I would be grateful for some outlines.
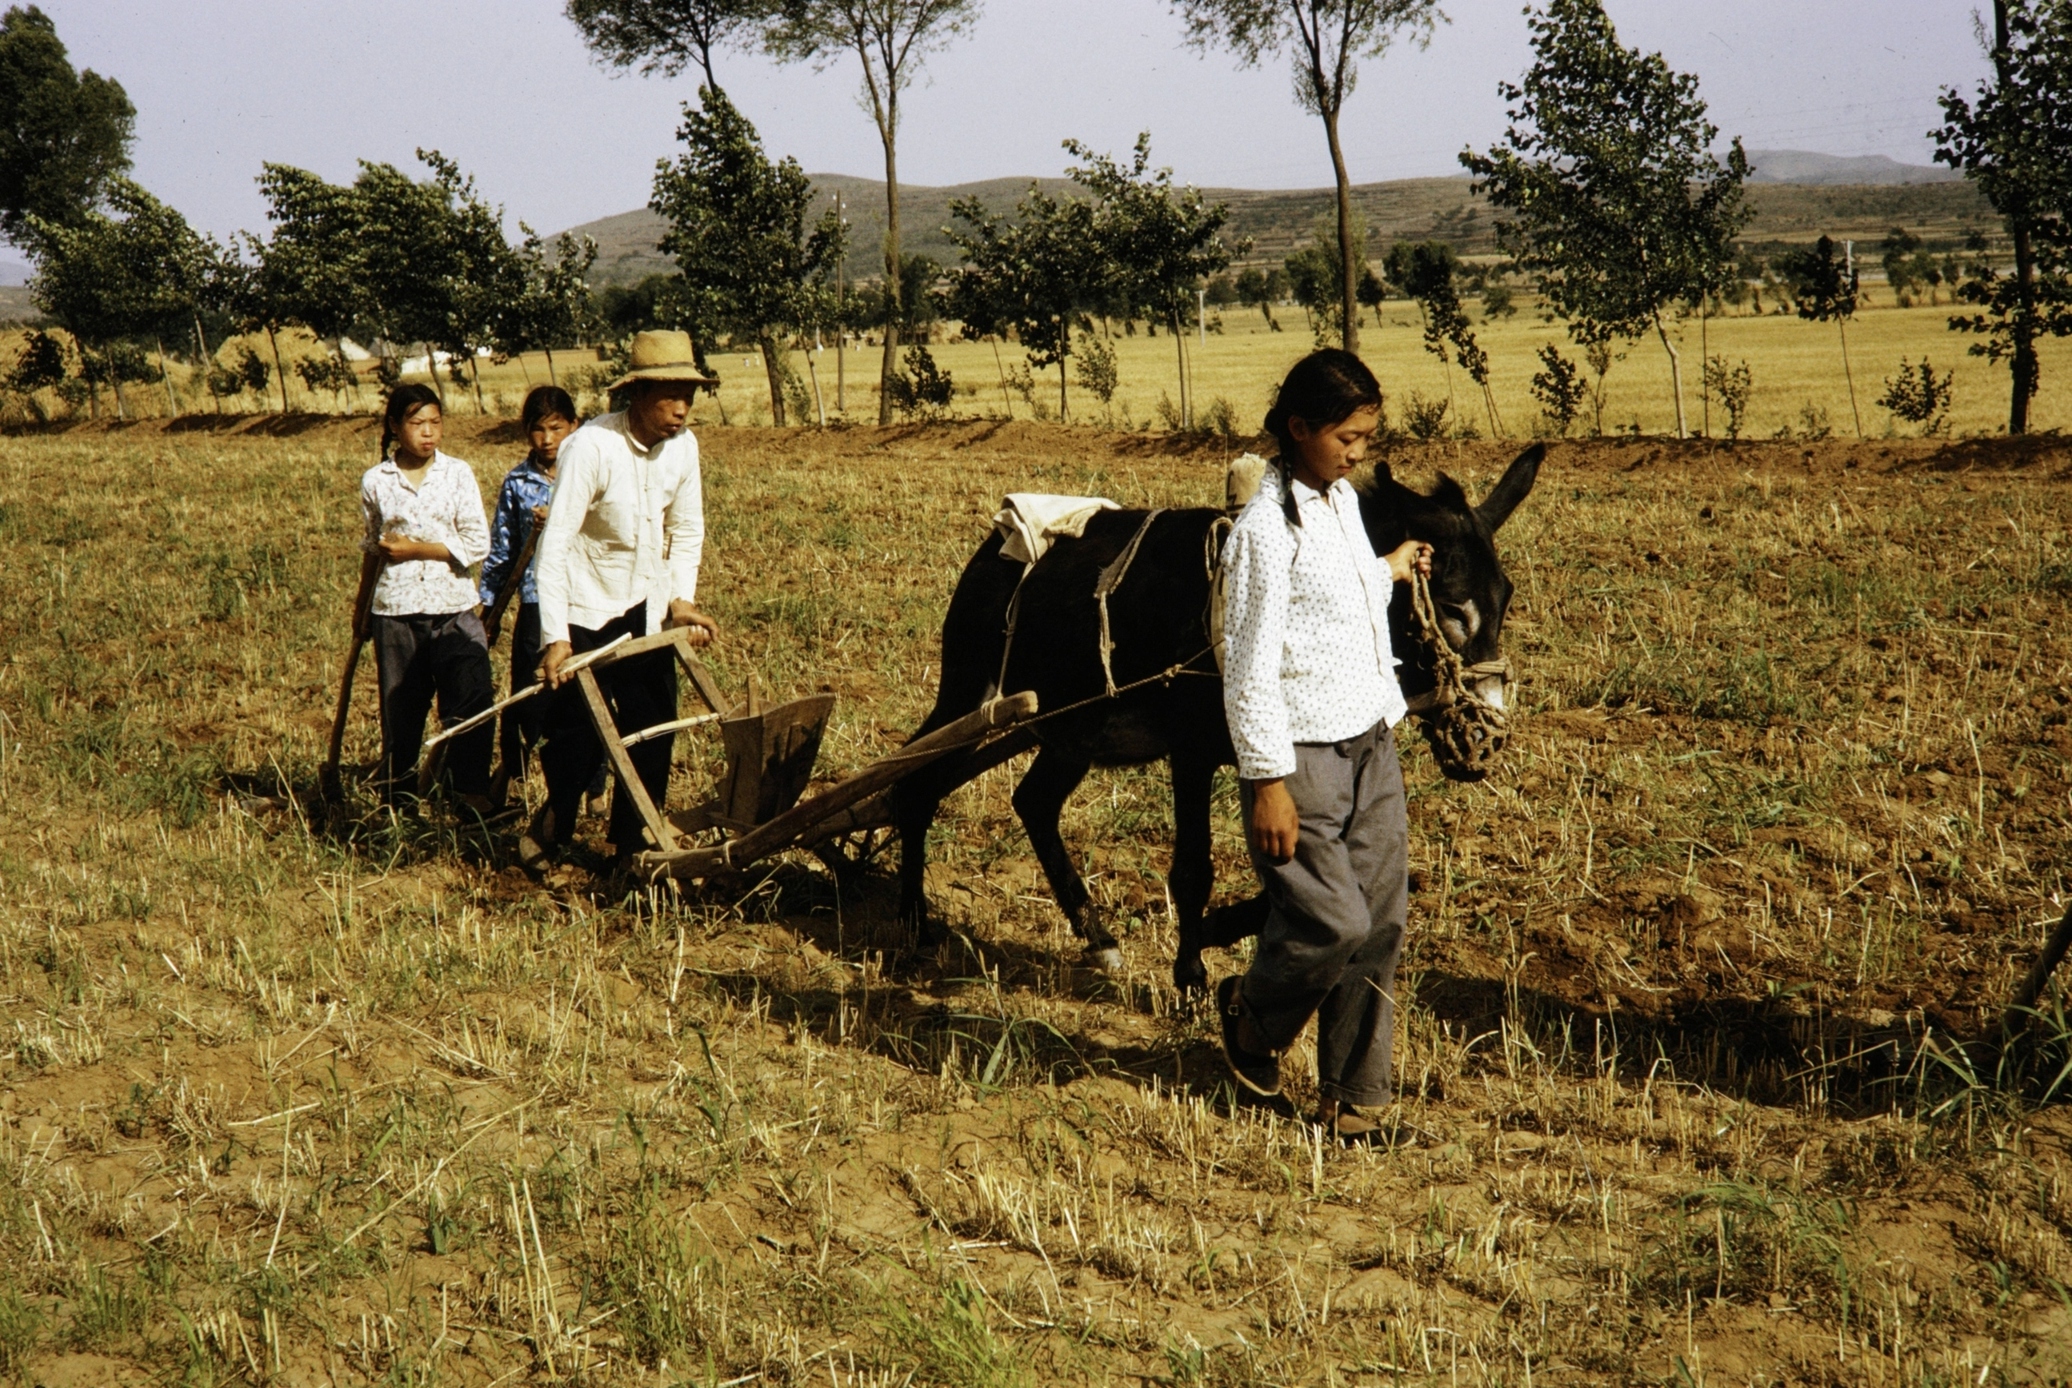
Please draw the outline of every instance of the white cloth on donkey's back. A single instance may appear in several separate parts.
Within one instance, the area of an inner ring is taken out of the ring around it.
[[[1360,735],[1381,722],[1394,726],[1408,711],[1396,677],[1388,619],[1394,579],[1372,548],[1353,488],[1342,478],[1323,493],[1296,479],[1292,481],[1302,526],[1290,527],[1283,510],[1283,477],[1270,467],[1233,528],[1223,550],[1226,643],[1224,701],[1241,777],[1254,781],[1288,777],[1296,772],[1295,743],[1336,743]]]
[[[994,529],[1004,537],[1001,558],[1029,565],[1040,559],[1056,537],[1079,538],[1092,517],[1100,511],[1119,508],[1116,502],[1104,498],[1022,493],[1007,494],[1001,510],[994,517]]]
[[[363,552],[376,553],[383,537],[444,544],[452,556],[450,561],[403,561],[386,564],[376,582],[371,609],[376,616],[450,615],[476,606],[476,587],[465,570],[484,559],[489,547],[488,525],[475,475],[468,463],[437,450],[422,479],[413,486],[391,457],[364,472],[360,491],[364,523]]]
[[[549,515],[539,543],[536,573],[542,646],[567,640],[570,624],[596,631],[645,602],[648,632],[662,630],[671,599],[695,602],[705,532],[698,443],[688,429],[649,448],[632,437],[624,412],[604,415],[584,425],[560,445]]]

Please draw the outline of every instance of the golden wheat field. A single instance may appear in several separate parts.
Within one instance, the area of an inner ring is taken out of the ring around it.
[[[1158,771],[1095,773],[1065,821],[1129,959],[1120,977],[1085,973],[1010,810],[1013,764],[957,794],[939,825],[929,888],[957,943],[917,959],[897,930],[889,862],[846,890],[804,854],[678,894],[611,895],[583,857],[541,888],[512,866],[510,836],[446,818],[321,817],[301,797],[321,757],[354,577],[355,477],[374,455],[371,423],[299,416],[60,427],[0,443],[0,998],[0,1375],[39,1385],[615,1382],[661,1385],[1412,1384],[2015,1384],[2072,1376],[2072,1124],[2061,1104],[2069,1034],[2054,993],[2024,1049],[1996,1066],[1977,1045],[2064,904],[2072,796],[2072,456],[2056,441],[1557,444],[1501,544],[1517,588],[1506,645],[1525,682],[1511,745],[1483,784],[1443,783],[1415,735],[1405,739],[1416,869],[1392,1144],[1341,1151],[1285,1107],[1234,1105],[1207,1026],[1169,987],[1168,796]],[[712,663],[726,689],[840,695],[821,766],[840,774],[896,747],[931,702],[939,620],[958,571],[1004,491],[1100,492],[1128,504],[1214,503],[1234,442],[999,420],[819,433],[705,423],[708,604],[726,627]],[[1485,441],[1391,447],[1398,476],[1489,484],[1512,447]],[[447,438],[488,489],[519,454],[513,425],[456,417]],[[1217,790],[1218,900],[1249,894],[1228,771]],[[699,731],[680,740],[676,803],[700,797],[717,755]],[[373,755],[365,675],[348,760]]]
[[[1688,431],[1717,438],[1729,432],[1725,409],[1701,390],[1702,361],[1709,356],[1750,368],[1752,387],[1741,438],[1857,436],[1878,440],[1920,432],[1876,403],[1905,362],[1928,360],[1951,377],[1953,401],[1942,431],[1960,437],[2005,433],[2008,400],[2006,367],[1967,354],[1976,337],[1949,332],[1950,305],[1895,307],[1880,288],[1865,290],[1869,305],[1848,325],[1849,363],[1845,372],[1840,329],[1788,315],[1735,313],[1671,326],[1681,359]],[[1273,387],[1314,341],[1302,309],[1277,307],[1278,332],[1254,309],[1230,307],[1211,313],[1218,331],[1189,333],[1184,344],[1111,325],[1118,386],[1106,406],[1085,390],[1071,366],[1064,405],[1074,421],[1130,430],[1161,430],[1182,424],[1180,345],[1185,347],[1196,427],[1250,433],[1264,416]],[[1444,433],[1529,438],[1547,431],[1531,387],[1543,345],[1553,343],[1580,366],[1582,353],[1521,298],[1520,312],[1476,322],[1475,333],[1490,357],[1494,422],[1472,382],[1425,350],[1417,304],[1390,300],[1366,318],[1360,347],[1385,386],[1392,425],[1404,431],[1412,402],[1448,402]],[[953,326],[937,329],[929,350],[954,382],[953,417],[1056,420],[1060,406],[1057,368],[1029,372],[1030,390],[1006,384],[1027,362],[1015,344],[964,341]],[[1602,415],[1587,406],[1572,433],[1674,435],[1676,422],[1668,355],[1653,335],[1623,345],[1605,378]],[[832,345],[788,356],[805,410],[790,422],[817,419],[812,390],[832,421],[875,422],[881,349],[852,343],[840,357]],[[585,410],[603,409],[597,351],[557,352],[551,371],[544,353],[480,363],[481,406],[489,416],[514,416],[527,388],[550,380],[575,386]],[[732,424],[767,425],[771,419],[766,371],[753,353],[714,351],[710,364],[721,377],[720,410]],[[294,373],[295,360],[329,352],[296,329],[280,336],[291,410],[367,413],[379,394],[366,363],[359,392],[309,392]],[[127,387],[128,414],[147,418],[196,409],[208,399],[191,368],[168,360],[162,381]],[[2032,407],[2033,430],[2072,428],[2072,396],[2060,387],[2072,366],[2072,343],[2048,338],[2040,344],[2044,389]],[[263,395],[247,392],[218,403],[232,411],[281,409],[278,377]],[[249,348],[270,365],[272,346],[261,336],[221,343],[217,359],[229,362]],[[452,414],[477,412],[472,383],[446,386]],[[18,334],[0,334],[0,362],[18,352]],[[47,391],[36,403],[49,415],[64,409]],[[405,379],[429,380],[420,368]]]

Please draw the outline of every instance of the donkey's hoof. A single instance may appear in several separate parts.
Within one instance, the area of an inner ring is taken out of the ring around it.
[[[1113,974],[1121,972],[1124,967],[1124,958],[1119,946],[1112,945],[1097,947],[1089,947],[1084,953],[1084,961],[1088,967],[1100,973]]]
[[[1183,994],[1201,993],[1207,986],[1206,969],[1198,950],[1185,951],[1175,958],[1172,972],[1175,986]]]

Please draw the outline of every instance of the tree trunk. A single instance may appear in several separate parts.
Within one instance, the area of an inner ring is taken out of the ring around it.
[[[479,358],[471,354],[468,359],[470,368],[470,376],[479,416],[486,414],[481,388]]]
[[[1178,315],[1175,311],[1168,320],[1175,341],[1179,375],[1180,417],[1183,428],[1192,428],[1193,421],[1183,332],[1179,328]]]
[[[892,423],[892,395],[890,383],[897,370],[903,297],[900,265],[901,242],[896,154],[897,88],[890,87],[886,101],[886,118],[880,125],[886,168],[887,228],[884,248],[888,291],[888,312],[884,335],[878,421],[881,426]]]
[[[203,375],[203,387],[210,395],[215,413],[220,415],[222,411],[222,401],[208,385],[208,374],[213,364],[213,357],[209,349],[197,310],[193,316],[194,327],[199,355],[199,365]]]
[[[783,392],[782,369],[776,344],[771,338],[765,336],[759,339],[759,348],[763,356],[770,394],[773,426],[785,427],[788,423]]]
[[[169,368],[162,340],[155,340],[155,345],[160,359],[162,378],[173,416],[177,418],[180,413],[180,406],[171,381]]]
[[[1687,438],[1687,425],[1682,390],[1680,353],[1671,341],[1661,318],[1658,314],[1655,319],[1659,337],[1669,356],[1672,374],[1672,388],[1675,405],[1677,435],[1679,439]]]
[[[996,360],[996,370],[998,374],[1008,418],[1013,419],[1012,399],[1004,369],[1004,362],[1001,357],[998,339],[995,337],[991,339]],[[839,385],[838,387],[838,408],[839,406]]]
[[[1843,361],[1845,369],[1845,376],[1848,386],[1855,426],[1856,435],[1860,439],[1864,438],[1862,423],[1855,390],[1846,337],[1846,318],[1837,318],[1840,331]]]
[[[442,417],[446,410],[446,402],[444,392],[444,384],[439,371],[435,353],[427,340],[420,343],[424,348],[431,380],[440,402]]]
[[[558,388],[558,380],[551,347],[543,348],[549,373],[550,383]]]
[[[1336,183],[1337,222],[1342,274],[1342,342],[1346,351],[1358,351],[1357,285],[1359,271],[1354,262],[1353,227],[1349,177],[1343,155],[1338,122],[1339,110],[1334,107],[1325,110],[1323,115]],[[1323,87],[1320,81],[1316,88],[1321,98]]]
[[[1700,308],[1701,332],[1701,437],[1710,440],[1710,408],[1711,390],[1707,382],[1706,372],[1710,364],[1709,347],[1709,323],[1708,306],[1705,299],[1701,297]]]
[[[2035,257],[2030,225],[2024,210],[2007,218],[2015,249],[2018,307],[2010,326],[2013,343],[2009,435],[2021,435],[2027,431],[2030,402],[2038,387],[2039,367],[2034,340],[2036,296]],[[2003,94],[2011,86],[2009,15],[2007,0],[1994,0],[1995,39],[1994,58],[1997,82]]]
[[[817,371],[815,348],[806,348],[805,352],[814,401],[818,427],[824,431],[827,426],[827,415]]]
[[[267,331],[282,402],[281,408],[284,415],[289,411],[286,377],[278,347],[275,329],[269,323]]]
[[[1062,340],[1058,362],[1060,373],[1060,423],[1069,422],[1069,412],[1067,390],[1068,380],[1069,342],[1070,326],[1068,322],[1063,328]]]

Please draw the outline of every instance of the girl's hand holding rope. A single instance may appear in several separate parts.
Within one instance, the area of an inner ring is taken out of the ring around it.
[[[1431,576],[1432,545],[1410,539],[1385,557],[1384,561],[1395,582],[1410,582],[1415,575]]]

